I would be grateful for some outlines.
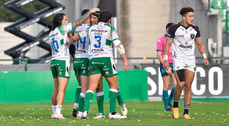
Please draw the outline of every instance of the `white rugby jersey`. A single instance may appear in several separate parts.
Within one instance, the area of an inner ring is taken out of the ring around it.
[[[92,26],[86,30],[83,31],[78,34],[80,38],[82,38],[89,37],[90,41],[88,50],[89,58],[89,59],[93,58],[102,57],[109,57],[113,58],[113,54],[112,41],[119,39],[117,32],[117,30],[113,27],[107,24],[101,22],[97,24]]]
[[[73,28],[73,23],[69,23],[61,26],[56,27],[54,30],[49,33],[49,40],[52,50],[52,56],[51,60],[57,59],[60,60],[65,60],[70,59],[69,46],[70,44],[66,42],[68,32],[72,30],[74,27]]]
[[[195,48],[195,39],[200,38],[200,32],[198,26],[192,25],[191,25],[188,27],[187,28],[181,25],[181,23],[176,23],[178,24],[173,25],[170,27],[167,35],[167,39],[173,39],[172,47],[173,59],[176,60],[187,61],[191,60],[195,60],[195,52],[194,54]]]
[[[81,39],[74,43],[75,49],[76,47],[75,53],[75,57],[73,58],[87,58],[88,56],[88,52],[89,38],[86,37],[86,38]],[[92,26],[89,24],[81,24],[81,25],[75,28],[74,30],[74,34],[76,34]]]

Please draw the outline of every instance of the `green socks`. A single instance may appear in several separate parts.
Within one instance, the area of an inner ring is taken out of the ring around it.
[[[124,102],[121,96],[120,91],[118,91],[117,98],[119,105],[123,105],[124,103]]]
[[[114,89],[110,89],[109,94],[109,98],[110,108],[110,112],[116,112],[116,102],[118,91],[119,90]]]
[[[103,114],[104,116],[104,105],[103,107],[104,103],[104,92],[103,91],[101,92],[96,93],[97,102],[98,106],[98,112]]]
[[[89,89],[86,93],[85,98],[84,109],[82,110],[87,111],[88,111],[93,98],[93,96],[94,92],[90,90]]]
[[[84,93],[80,93],[79,100],[78,105],[79,103],[78,111],[83,112],[84,105],[85,95]]]
[[[79,98],[81,91],[81,86],[79,86],[76,88],[75,97],[75,103],[78,103],[79,102]]]

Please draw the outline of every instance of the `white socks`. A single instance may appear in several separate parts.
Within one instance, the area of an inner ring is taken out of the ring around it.
[[[61,114],[62,106],[63,105],[56,105],[56,114]]]

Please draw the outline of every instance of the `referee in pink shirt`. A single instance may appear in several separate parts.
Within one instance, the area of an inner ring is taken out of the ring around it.
[[[163,79],[163,94],[164,110],[165,112],[172,111],[172,106],[171,101],[173,100],[174,94],[174,88],[175,90],[174,86],[171,91],[170,95],[169,97],[168,92],[170,81],[170,76],[173,80],[174,85],[175,87],[177,83],[174,74],[173,67],[172,50],[171,45],[170,48],[168,56],[168,60],[170,67],[170,69],[166,71],[163,67],[164,57],[164,49],[166,41],[166,33],[164,36],[160,38],[157,42],[157,56],[160,62],[160,69],[161,75]],[[169,27],[173,25],[173,23],[168,23],[166,26],[166,32],[168,32]]]

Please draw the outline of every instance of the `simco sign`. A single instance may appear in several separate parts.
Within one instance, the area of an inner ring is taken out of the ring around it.
[[[197,65],[197,67],[195,77],[193,81],[191,89],[192,91],[192,96],[197,97],[218,97],[216,96],[225,97],[229,97],[229,65],[221,64],[223,65],[214,65],[207,67],[202,67],[201,65]],[[149,88],[148,93],[149,97],[155,97],[162,96],[163,86],[163,81],[160,72],[159,64],[141,64],[143,70],[144,69],[149,72],[148,79],[148,84]],[[170,90],[173,86],[173,83],[171,78],[170,81]]]

